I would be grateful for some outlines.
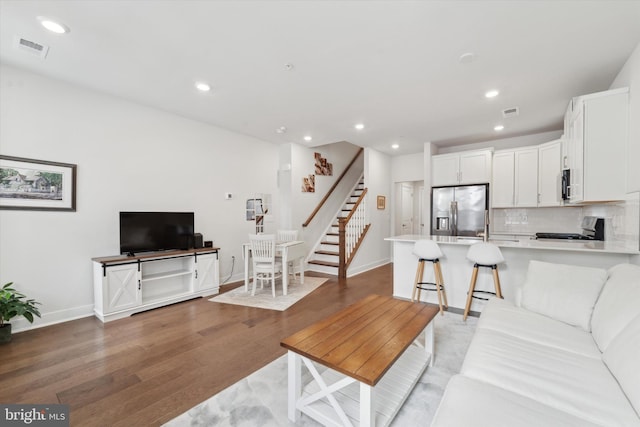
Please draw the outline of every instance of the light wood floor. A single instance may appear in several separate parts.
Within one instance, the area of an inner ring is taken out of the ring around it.
[[[373,293],[392,295],[392,263],[342,281],[331,276],[328,282],[284,312],[213,303],[204,298],[169,306],[105,324],[92,317],[15,334],[11,343],[0,346],[0,403],[61,403],[71,405],[71,426],[152,426],[164,423],[210,397],[284,354],[285,350],[279,344],[283,338]],[[240,284],[222,287],[226,292]]]

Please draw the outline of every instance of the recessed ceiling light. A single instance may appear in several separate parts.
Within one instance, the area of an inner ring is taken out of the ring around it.
[[[310,142],[312,139],[312,137],[308,135],[305,135],[303,139],[308,142]]]
[[[354,129],[360,130],[364,129],[364,124],[360,123],[359,123],[354,126],[356,128]]]
[[[199,91],[206,92],[210,91],[210,85],[204,82],[197,82],[196,81],[195,86]]]
[[[282,126],[276,129],[276,133],[282,134],[286,132],[287,130],[288,129],[284,126]]]
[[[70,32],[69,27],[52,19],[41,16],[36,17],[41,24],[41,25],[48,30],[57,34],[64,34]]]
[[[485,97],[488,98],[493,98],[497,96],[498,96],[499,92],[498,90],[490,90],[485,93]]]
[[[284,65],[284,69],[288,71],[290,71],[294,69],[294,65],[291,63],[287,63]]]
[[[391,148],[396,149],[400,148],[399,147],[399,144],[395,143],[391,145]]]
[[[496,125],[494,128],[495,131],[502,131],[504,128],[504,126],[502,125]]]

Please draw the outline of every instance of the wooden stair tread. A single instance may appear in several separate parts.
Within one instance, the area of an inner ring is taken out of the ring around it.
[[[339,268],[339,264],[334,262],[323,261],[315,260],[311,260],[307,262],[310,264],[320,265],[324,266],[333,267]]]
[[[340,244],[337,242],[332,242],[326,241],[322,241],[321,244],[332,245],[338,246]]]
[[[313,252],[316,254],[324,255],[339,256],[339,252],[329,251],[321,250]]]

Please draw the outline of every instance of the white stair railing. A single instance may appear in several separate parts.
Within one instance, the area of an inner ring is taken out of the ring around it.
[[[366,222],[366,207],[365,198],[368,190],[365,188],[350,212],[346,217],[338,219],[339,247],[339,269],[338,276],[342,278],[346,278],[346,274],[347,268],[356,252],[365,232],[367,231],[369,226]]]

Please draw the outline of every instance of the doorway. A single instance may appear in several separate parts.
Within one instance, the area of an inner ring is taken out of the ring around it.
[[[424,235],[424,229],[423,210],[424,202],[424,181],[411,181],[407,182],[397,182],[395,194],[398,196],[395,205],[395,235],[412,234]]]

